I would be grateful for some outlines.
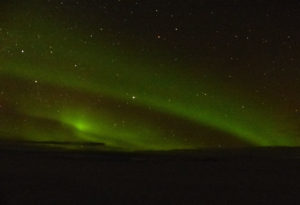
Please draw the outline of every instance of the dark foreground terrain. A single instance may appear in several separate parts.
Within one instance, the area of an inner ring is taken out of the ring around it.
[[[232,150],[182,151],[147,153],[136,153],[98,152],[63,151],[55,150],[9,148],[2,146],[0,153],[1,168],[0,173],[0,204],[101,204],[139,204],[268,204],[300,204],[300,149],[276,148]]]

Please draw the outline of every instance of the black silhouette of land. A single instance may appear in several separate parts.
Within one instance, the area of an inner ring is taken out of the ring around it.
[[[300,191],[300,148],[289,148],[285,147],[216,149],[190,150],[162,152],[126,152],[105,148],[105,144],[80,144],[48,142],[35,144],[28,142],[17,143],[0,142],[0,151],[1,166],[0,173],[0,204],[130,204],[259,204],[298,204]],[[81,149],[61,149],[65,146],[81,147]]]

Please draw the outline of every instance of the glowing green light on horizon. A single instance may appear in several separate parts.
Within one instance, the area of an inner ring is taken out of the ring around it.
[[[89,126],[86,124],[82,122],[77,122],[73,124],[76,126],[75,127],[79,130],[81,131],[85,131],[89,130]]]

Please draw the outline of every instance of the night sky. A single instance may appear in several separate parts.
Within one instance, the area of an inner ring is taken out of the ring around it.
[[[150,0],[64,0],[32,0],[26,1],[9,0],[0,2],[0,139],[6,141],[101,143],[108,147],[129,150],[158,150],[241,147],[252,146],[300,146],[300,4],[296,1],[248,1],[196,0],[174,1]]]

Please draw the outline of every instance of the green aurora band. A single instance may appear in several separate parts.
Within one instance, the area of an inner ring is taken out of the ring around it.
[[[35,14],[26,14],[18,11],[7,14],[1,14],[6,23],[2,27],[0,34],[0,87],[2,92],[0,96],[0,102],[2,106],[0,114],[0,134],[6,140],[53,141],[100,142],[111,147],[116,147],[128,150],[156,150],[191,149],[221,146],[225,147],[240,146],[300,146],[300,137],[296,130],[297,124],[293,121],[282,123],[286,117],[280,113],[258,103],[245,89],[232,85],[225,86],[216,79],[199,79],[192,74],[183,71],[184,63],[176,64],[169,63],[163,59],[155,59],[151,56],[143,56],[134,52],[128,45],[114,47],[107,43],[107,37],[99,35],[91,40],[87,39],[88,34],[83,32],[75,34],[65,29],[59,22],[48,22],[43,19],[36,18]]]

